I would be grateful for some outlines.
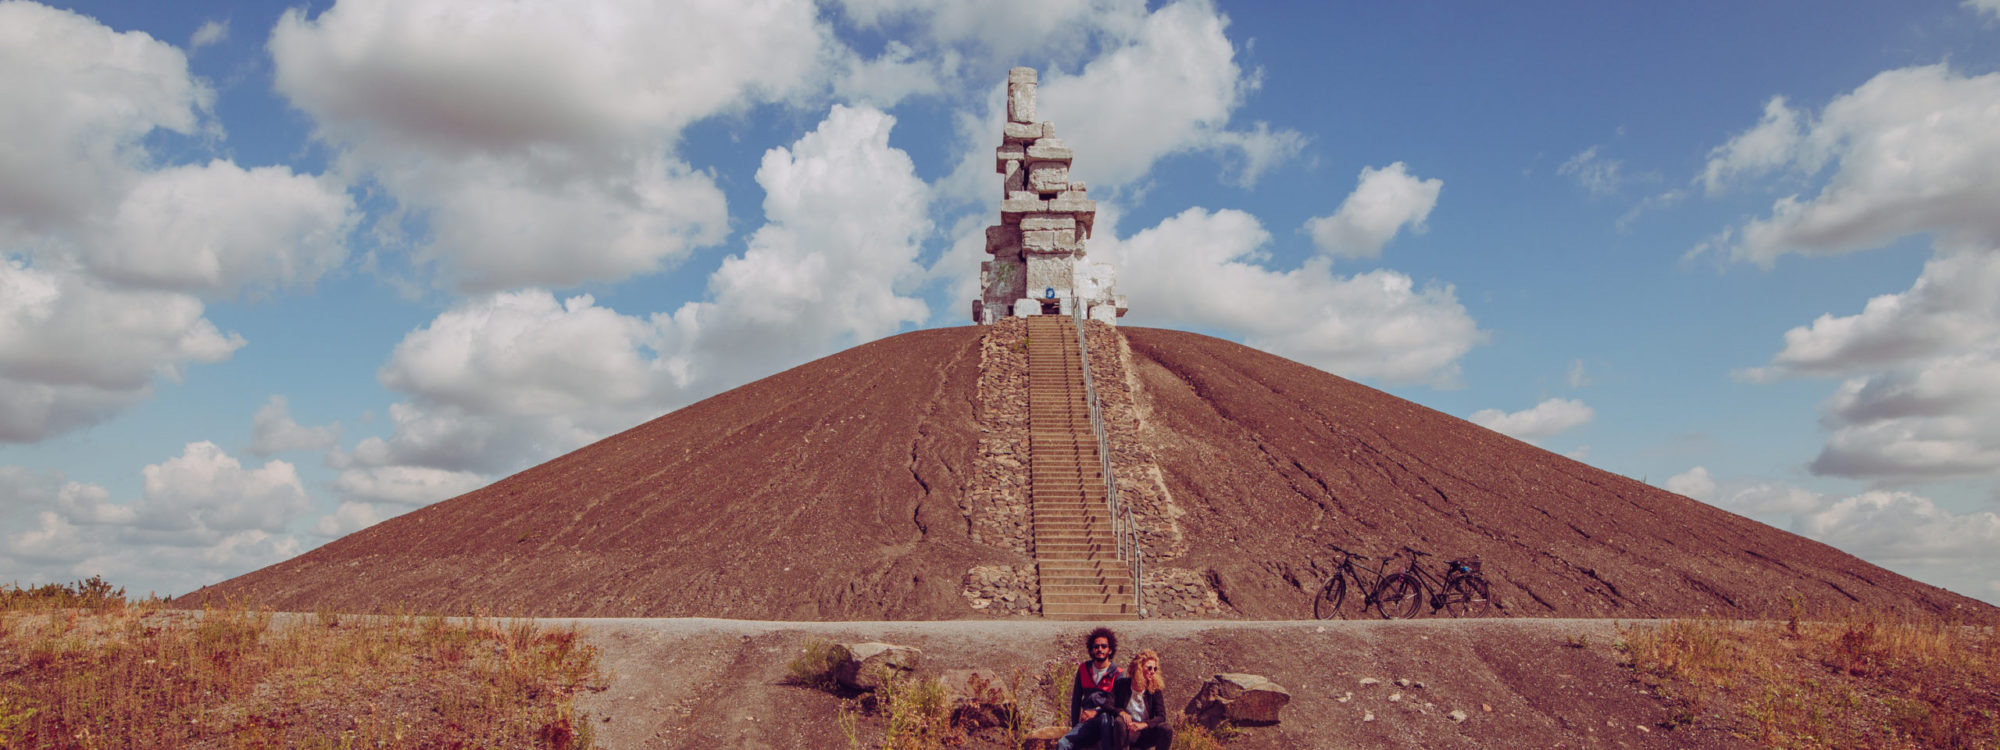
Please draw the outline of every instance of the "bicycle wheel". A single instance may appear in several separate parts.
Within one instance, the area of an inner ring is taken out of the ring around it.
[[[1339,615],[1339,609],[1344,599],[1346,582],[1343,576],[1336,574],[1320,591],[1314,601],[1314,614],[1317,619],[1332,619]]]
[[[1486,614],[1491,604],[1489,596],[1488,584],[1484,579],[1468,575],[1454,580],[1447,585],[1443,596],[1445,609],[1454,617],[1480,617]]]
[[[1422,603],[1422,588],[1420,583],[1409,575],[1398,573],[1386,577],[1377,588],[1374,602],[1380,616],[1386,619],[1405,619],[1415,617]]]

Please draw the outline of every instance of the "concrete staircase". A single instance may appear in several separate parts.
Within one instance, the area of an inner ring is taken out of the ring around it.
[[[1028,317],[1030,383],[1029,458],[1033,540],[1038,569],[1043,616],[1052,619],[1081,620],[1127,619],[1136,617],[1131,567],[1119,557],[1103,482],[1097,441],[1092,431],[1074,322],[1067,316],[1045,315]]]

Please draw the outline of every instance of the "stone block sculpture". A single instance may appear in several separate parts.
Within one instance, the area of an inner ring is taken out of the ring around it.
[[[994,259],[981,263],[981,296],[972,302],[972,320],[987,325],[999,318],[1040,314],[1071,314],[1077,304],[1090,319],[1113,323],[1127,311],[1126,299],[1115,292],[1115,269],[1108,263],[1085,261],[1085,245],[1094,224],[1096,208],[1083,183],[1070,181],[1073,152],[1056,136],[1053,124],[1036,120],[1037,73],[1033,68],[1017,67],[1008,71],[1007,116],[1001,145],[996,149],[995,171],[1003,177],[1001,224],[986,229],[986,250]]]

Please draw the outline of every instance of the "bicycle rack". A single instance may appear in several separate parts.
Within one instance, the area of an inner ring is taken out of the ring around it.
[[[1080,300],[1071,299],[1069,305],[1075,327],[1090,421],[1098,447],[1102,480],[1105,486],[1107,504],[1113,523],[1113,535],[1116,540],[1119,557],[1131,563],[1135,609],[1140,618],[1146,617],[1143,599],[1143,564],[1136,526],[1132,520],[1130,508],[1122,505],[1115,480],[1100,403],[1094,389],[1087,341],[1084,308]]]

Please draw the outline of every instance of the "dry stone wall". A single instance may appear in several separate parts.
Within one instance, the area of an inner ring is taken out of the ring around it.
[[[983,336],[975,416],[981,432],[972,473],[976,478],[966,496],[971,540],[1029,556],[1028,439],[1028,369],[1026,320],[1009,318],[990,326]],[[985,565],[972,568],[962,578],[961,593],[972,610],[995,615],[1030,615],[1039,613],[1039,580],[1032,565]]]
[[[976,415],[981,433],[973,473],[976,478],[969,495],[972,541],[1001,547],[1026,555],[1030,554],[1029,540],[1028,455],[1028,380],[1027,327],[1024,319],[1003,319],[988,329],[982,339]]]
[[[1205,572],[1170,566],[1189,550],[1178,521],[1183,513],[1168,490],[1152,450],[1139,401],[1137,380],[1131,373],[1129,344],[1113,325],[1094,321],[1086,324],[1092,380],[1101,405],[1112,466],[1121,501],[1132,506],[1145,568],[1142,588],[1147,616],[1169,618],[1234,616],[1213,589]]]
[[[961,593],[973,610],[999,615],[1031,615],[1039,613],[1039,576],[1033,566],[986,565],[973,567],[963,578]]]

